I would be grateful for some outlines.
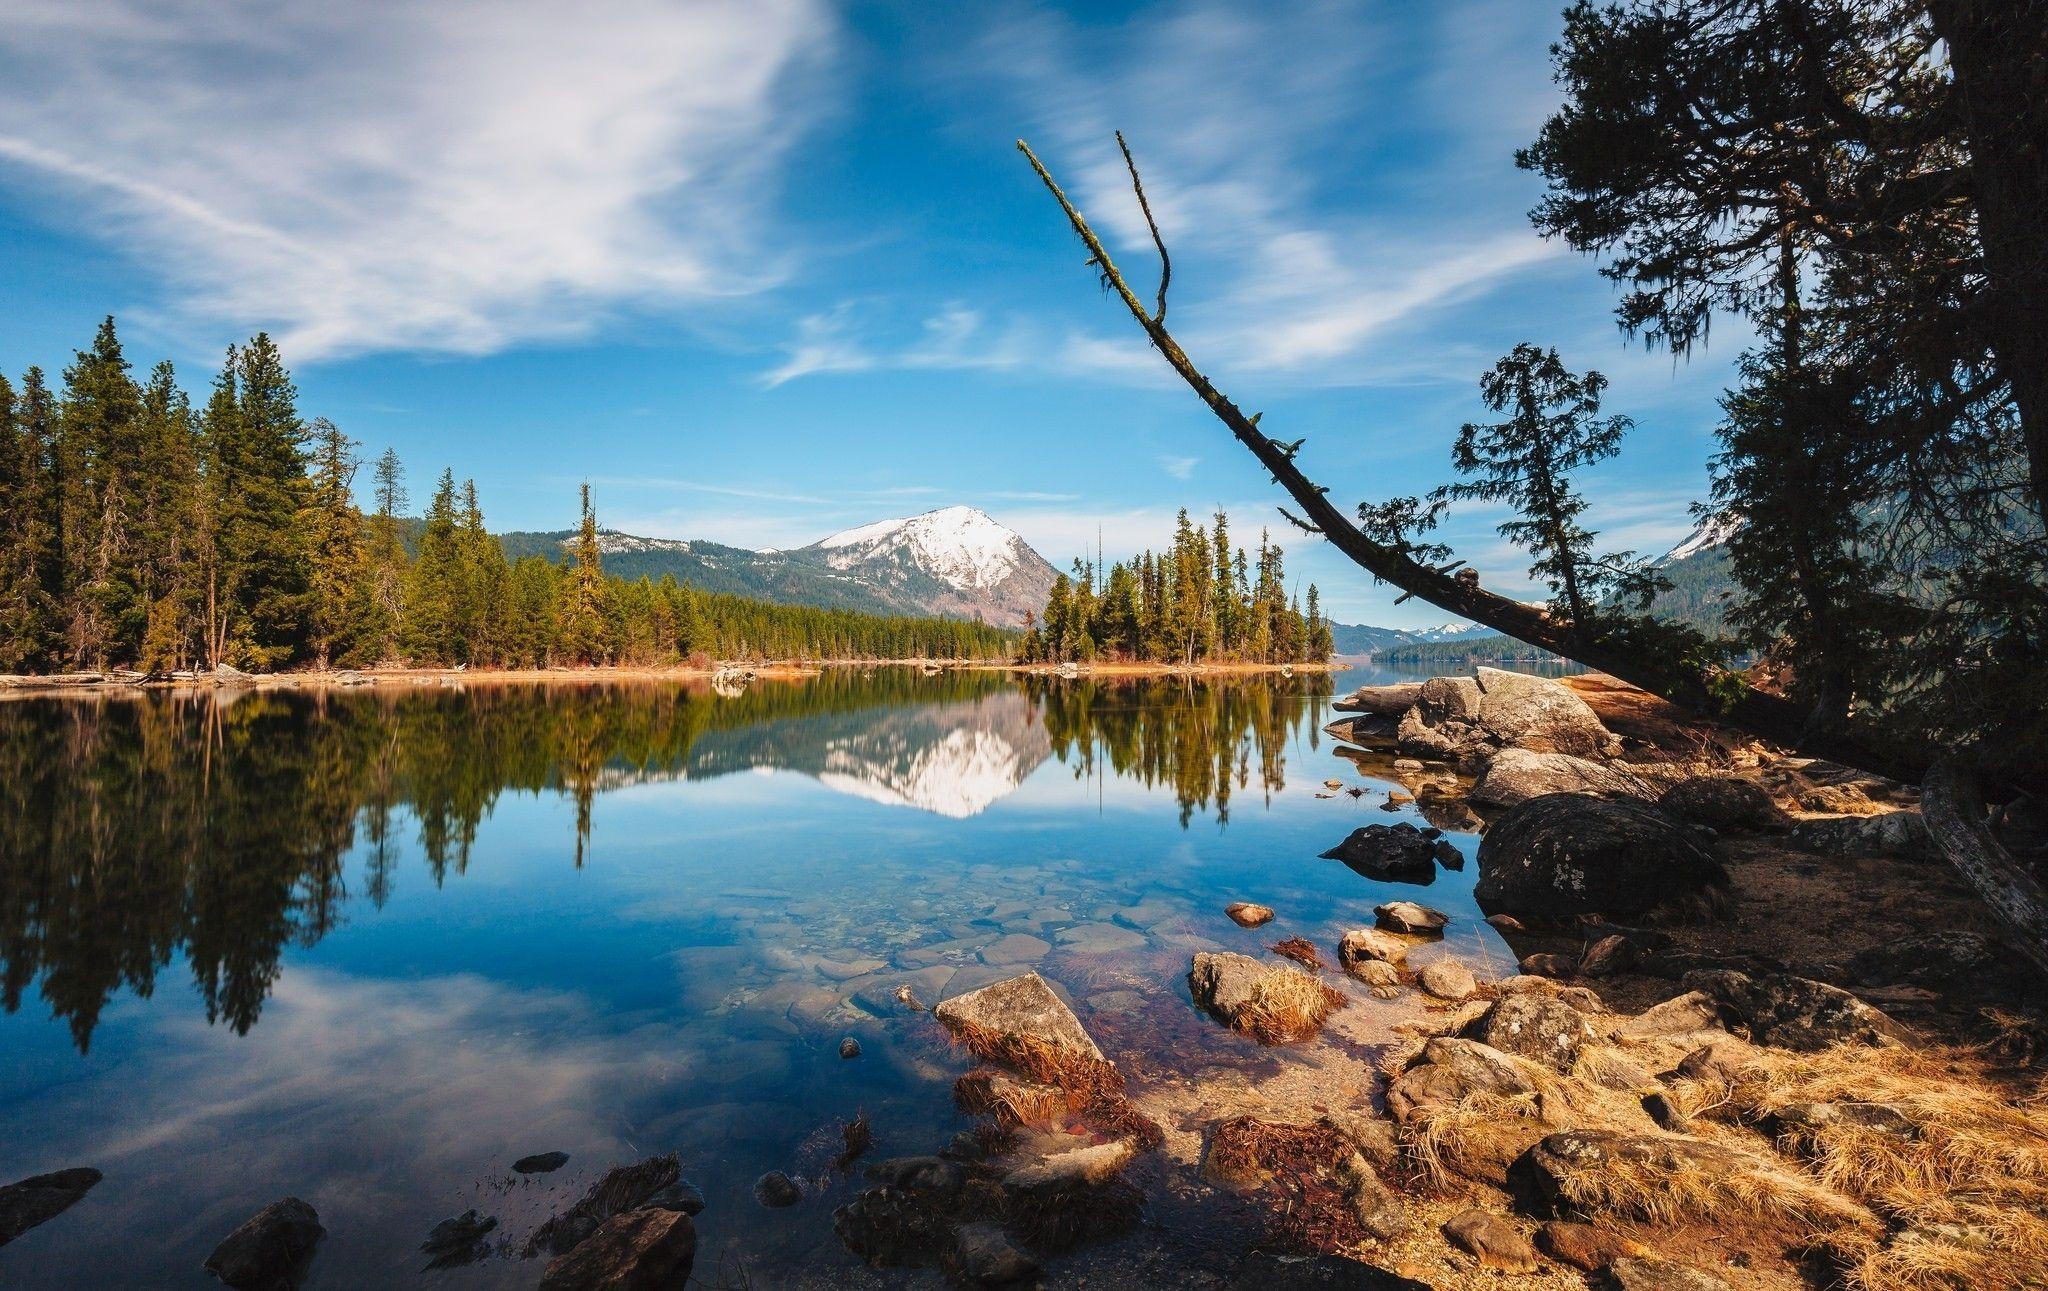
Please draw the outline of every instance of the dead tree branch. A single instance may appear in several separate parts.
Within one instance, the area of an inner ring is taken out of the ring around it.
[[[1537,608],[1481,589],[1473,578],[1460,580],[1420,562],[1406,552],[1367,537],[1294,462],[1301,442],[1284,443],[1269,437],[1197,368],[1163,323],[1166,281],[1163,273],[1157,314],[1148,313],[1112,260],[1106,247],[1026,141],[1016,143],[1091,255],[1091,261],[1166,361],[1296,502],[1302,515],[1287,517],[1305,529],[1319,533],[1368,573],[1444,610],[1584,664],[1697,711],[1710,712],[1732,725],[1804,752],[1891,775],[1911,783],[1919,780],[1927,765],[1924,751],[1874,745],[1851,732],[1808,735],[1803,711],[1783,699],[1751,692],[1724,709],[1715,703],[1704,671],[1686,660],[1658,657],[1603,638],[1578,636]],[[1143,198],[1135,161],[1117,136],[1164,265],[1165,243]]]
[[[1171,275],[1171,262],[1162,234],[1152,213],[1134,159],[1121,131],[1117,131],[1115,136],[1128,168],[1134,192],[1160,258],[1161,270],[1153,321],[1163,326],[1167,309],[1167,293]]]

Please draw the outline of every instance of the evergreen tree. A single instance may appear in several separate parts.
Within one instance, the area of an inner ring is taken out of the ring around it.
[[[382,645],[376,634],[375,588],[360,515],[353,501],[353,481],[360,464],[358,445],[327,419],[320,418],[311,423],[312,473],[303,524],[310,561],[309,583],[308,642],[315,665],[324,668],[339,662],[356,662]]]
[[[565,657],[578,663],[601,663],[608,653],[605,614],[605,590],[596,518],[587,482],[581,489],[581,522],[571,565],[567,568],[560,640]]]
[[[403,632],[405,651],[414,663],[448,665],[466,662],[464,655],[463,613],[464,587],[463,555],[459,539],[457,493],[452,470],[444,470],[430,504],[406,586]]]
[[[26,399],[18,400],[12,385],[0,374],[0,671],[19,672],[38,668],[47,657],[51,611],[42,582],[49,540],[44,530],[43,493],[45,489],[40,448],[27,416]]]
[[[1646,604],[1655,591],[1654,577],[1627,552],[1595,557],[1590,546],[1596,536],[1578,523],[1587,504],[1573,488],[1568,473],[1614,456],[1631,423],[1625,416],[1597,417],[1606,378],[1594,371],[1579,377],[1565,368],[1556,352],[1523,343],[1481,377],[1481,396],[1489,409],[1510,414],[1505,422],[1463,425],[1454,448],[1454,464],[1461,473],[1479,478],[1444,486],[1438,496],[1508,503],[1518,516],[1498,526],[1498,533],[1532,553],[1531,576],[1544,580],[1554,592],[1553,614],[1567,620],[1575,632],[1584,633],[1593,625],[1602,596],[1611,592]]]
[[[199,557],[205,534],[197,429],[188,396],[178,387],[171,363],[159,362],[142,392],[142,469],[138,478],[138,580],[144,615],[138,663],[154,672],[195,666],[202,645],[203,621]]]
[[[305,427],[296,407],[297,392],[268,334],[260,333],[244,346],[231,348],[203,418],[207,457],[214,568],[210,591],[210,655],[213,662],[271,668],[287,661],[304,642],[308,578],[307,548],[294,522],[306,506]]]
[[[376,510],[371,528],[370,555],[372,574],[369,621],[366,627],[367,638],[374,643],[375,660],[394,659],[400,651],[400,630],[403,620],[403,592],[406,576],[406,558],[400,530],[402,515],[409,502],[403,466],[394,448],[387,447],[375,469],[375,494]]]
[[[88,668],[103,668],[133,652],[141,634],[143,610],[134,527],[139,506],[135,486],[141,466],[141,393],[133,381],[111,316],[102,321],[91,350],[79,351],[67,373],[61,410],[60,449],[66,459],[66,529],[79,540],[67,550],[66,650],[73,662]]]

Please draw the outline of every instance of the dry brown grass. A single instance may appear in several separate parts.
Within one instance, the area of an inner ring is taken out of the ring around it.
[[[1254,1190],[1270,1195],[1275,1203],[1269,1226],[1269,1239],[1282,1249],[1335,1252],[1369,1239],[1342,1181],[1342,1165],[1355,1154],[1351,1143],[1325,1121],[1304,1125],[1266,1121],[1242,1115],[1216,1124],[1211,1131],[1207,1150],[1214,1172],[1224,1178],[1260,1181]]]
[[[1053,1086],[1082,1097],[1086,1101],[1122,1094],[1125,1082],[1113,1063],[1067,1047],[1054,1045],[1032,1036],[988,1030],[968,1022],[954,1020],[948,1022],[948,1031],[977,1057],[1007,1070],[1028,1081]]]
[[[1270,947],[1271,952],[1301,964],[1313,971],[1320,971],[1327,967],[1314,943],[1302,937],[1292,937]]]
[[[1777,1127],[1779,1142],[1829,1185],[1865,1201],[1898,1228],[1890,1238],[1839,1244],[1849,1283],[1866,1291],[1893,1288],[1929,1291],[2048,1288],[2048,1112],[2001,1096],[1979,1067],[1980,1055],[1960,1049],[1902,1049],[1838,1049],[1807,1055],[1766,1052],[1743,1068],[1731,1085],[1730,1102],[1747,1119]],[[1905,1124],[1881,1127],[1840,1116],[1817,1123],[1787,1123],[1785,1111],[1812,1104],[1871,1104],[1889,1109]]]
[[[1018,1079],[992,1068],[977,1068],[960,1077],[954,1085],[955,1101],[960,1110],[971,1115],[992,1115],[1001,1123],[1016,1126],[1049,1121],[1080,1108],[1083,1103],[1072,1094],[1056,1086]]]
[[[1573,1209],[1591,1215],[1615,1215],[1655,1225],[1674,1225],[1698,1219],[1725,1225],[1740,1219],[1789,1223],[1815,1234],[1874,1226],[1871,1214],[1841,1194],[1760,1155],[1732,1148],[1702,1164],[1681,1158],[1637,1160],[1612,1155],[1586,1171],[1568,1174],[1557,1180],[1560,1193]]]
[[[1238,1014],[1233,1025],[1263,1044],[1272,1045],[1292,1042],[1314,1037],[1328,1017],[1348,1003],[1343,995],[1304,971],[1282,970],[1269,973],[1253,988],[1251,999]]]

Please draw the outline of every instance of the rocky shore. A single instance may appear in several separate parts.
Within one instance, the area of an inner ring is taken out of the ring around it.
[[[743,1205],[786,1214],[844,1255],[774,1278],[782,1286],[1337,1288],[1406,1291],[1530,1285],[1650,1291],[2048,1287],[2048,1034],[2042,985],[1930,850],[1910,789],[1772,750],[1595,676],[1559,683],[1481,668],[1477,676],[1363,690],[1339,702],[1341,755],[1423,818],[1356,826],[1325,855],[1378,884],[1422,885],[1469,862],[1446,831],[1479,832],[1475,896],[1486,923],[1414,900],[1387,900],[1334,934],[1291,922],[1285,893],[1246,891],[1196,926],[1152,897],[1080,913],[989,888],[980,869],[931,877],[931,892],[973,889],[979,915],[942,930],[895,928],[881,912],[786,910],[778,948],[793,977],[756,987],[719,947],[700,952],[705,1008],[777,1009],[787,1027],[850,1061],[911,1063],[922,1080],[946,1081],[963,1120],[883,1154],[856,1108],[831,1129],[831,1157],[764,1173]],[[697,1220],[706,1203],[675,1154],[618,1163],[518,1234],[472,1208],[422,1235],[426,1268],[525,1257],[545,1289],[740,1284],[699,1258]],[[287,1196],[225,1235],[206,1267],[230,1287],[296,1285],[326,1232],[310,1204]],[[80,1167],[0,1187],[0,1243],[65,1214],[101,1177]],[[804,944],[804,919],[827,941],[861,923],[884,940],[834,957]],[[539,1150],[506,1166],[518,1178],[559,1171],[568,1155]],[[1318,797],[1363,796],[1363,786],[1333,776]],[[1486,958],[1497,932],[1519,962]]]

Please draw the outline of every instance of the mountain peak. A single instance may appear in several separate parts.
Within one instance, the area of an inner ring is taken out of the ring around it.
[[[813,544],[834,568],[846,569],[892,551],[902,550],[924,572],[961,591],[994,589],[1036,558],[1022,538],[977,508],[956,504],[913,516],[883,520],[835,533]]]

